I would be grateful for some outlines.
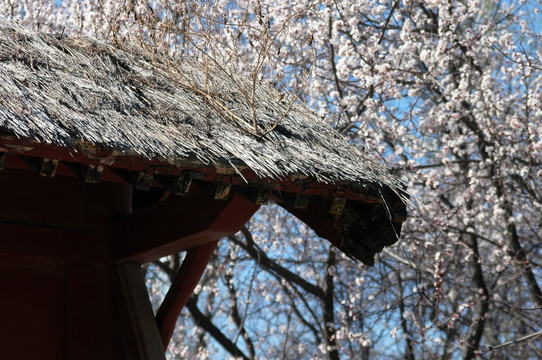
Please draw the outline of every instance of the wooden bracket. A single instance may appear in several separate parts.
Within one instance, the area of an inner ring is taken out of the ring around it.
[[[53,177],[56,175],[56,171],[58,166],[58,160],[50,159],[43,159],[42,166],[41,165],[40,175],[46,177]]]
[[[152,206],[133,213],[123,218],[117,219],[110,223],[110,237],[113,245],[114,259],[144,263],[201,245],[235,233],[246,223],[259,207],[234,190],[228,200],[215,200],[213,195],[196,184],[192,184],[189,195],[171,197]]]
[[[134,187],[139,190],[149,191],[151,188],[153,180],[153,174],[144,172],[140,172],[135,182]]]
[[[192,179],[189,173],[187,171],[186,173],[182,173],[177,180],[174,188],[172,192],[176,195],[185,196],[187,196],[189,192],[191,183],[192,183]]]
[[[188,196],[192,182],[192,177],[189,171],[182,171],[179,176],[173,175],[168,175],[155,173],[154,178],[159,184],[165,188],[170,192],[175,195],[184,196]]]
[[[214,194],[214,199],[219,200],[227,200],[229,197],[231,192],[232,186],[228,184],[218,183],[217,182]]]
[[[296,196],[294,204],[294,208],[299,209],[306,209],[308,208],[308,204],[310,200],[311,196],[310,194],[306,194],[298,193]]]
[[[100,181],[103,171],[103,166],[89,165],[86,172],[84,181],[88,183],[97,183]]]
[[[341,215],[345,206],[346,202],[346,199],[344,198],[337,197],[333,199],[333,202],[329,211],[330,215],[331,214]]]
[[[258,191],[255,198],[255,201],[254,201],[256,205],[266,205],[269,201],[271,197],[272,193],[272,189],[271,188],[261,187]]]

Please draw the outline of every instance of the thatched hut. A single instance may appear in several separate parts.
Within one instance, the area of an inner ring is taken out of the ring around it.
[[[374,254],[397,241],[406,212],[400,182],[366,154],[350,146],[338,133],[302,106],[289,101],[273,89],[259,84],[255,89],[244,79],[207,64],[150,59],[143,51],[125,45],[120,49],[95,40],[47,35],[28,30],[11,21],[0,19],[0,235],[0,277],[5,290],[0,304],[0,358],[79,359],[162,359],[178,313],[194,288],[220,238],[237,232],[261,205],[274,200],[351,257],[372,265]],[[140,269],[142,263],[181,251],[188,251],[182,267],[155,319],[150,306]],[[247,102],[246,91],[254,91],[253,101]]]

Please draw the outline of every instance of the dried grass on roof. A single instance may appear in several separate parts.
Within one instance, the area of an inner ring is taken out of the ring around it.
[[[127,155],[161,160],[174,164],[192,162],[218,166],[247,166],[261,178],[283,178],[295,174],[302,174],[324,183],[377,184],[394,188],[399,187],[399,181],[391,176],[384,166],[370,159],[368,155],[347,144],[343,137],[304,106],[290,102],[271,87],[260,85],[256,86],[253,104],[246,101],[246,92],[253,88],[247,79],[198,62],[188,61],[163,63],[154,61],[139,48],[126,46],[120,49],[99,41],[85,38],[70,38],[37,33],[5,19],[0,19],[0,129],[2,133],[76,149],[83,144],[91,144],[99,148],[115,150]]]

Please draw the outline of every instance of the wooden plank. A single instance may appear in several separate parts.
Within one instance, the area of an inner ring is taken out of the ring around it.
[[[42,177],[35,173],[10,169],[0,172],[0,234],[2,234],[0,244],[0,253],[16,256],[23,256],[57,260],[65,262],[79,262],[83,263],[108,261],[109,253],[109,246],[106,242],[108,221],[113,217],[123,215],[131,211],[131,188],[126,185],[111,183],[87,184],[75,178],[58,177],[53,179]]]
[[[182,251],[210,242],[235,233],[246,223],[259,207],[234,191],[228,200],[215,200],[211,194],[203,190],[197,184],[192,184],[189,195],[185,197],[174,196],[155,205],[111,222],[109,236],[113,249],[113,257],[118,260],[127,260],[140,263],[148,262],[161,257]]]
[[[90,318],[101,317],[103,314],[98,314],[93,311],[92,306],[96,300],[93,295],[91,279],[97,277],[97,273],[87,271],[90,270],[78,264],[74,264],[68,268],[66,279],[66,321],[64,345],[65,359],[92,360],[92,336],[90,326]]]
[[[115,299],[115,294],[119,292],[116,287],[116,267],[112,264],[71,264],[67,266],[66,287],[66,298],[65,352],[64,359],[87,360],[99,359],[106,360],[126,360],[130,359],[127,349],[131,344],[127,341],[122,325],[121,314],[118,304]]]
[[[63,359],[64,321],[65,266],[57,263],[34,261],[27,259],[18,259],[0,256],[0,281],[3,290],[0,311],[0,359],[33,359],[50,360]]]
[[[215,241],[190,249],[187,253],[179,270],[173,282],[156,315],[156,320],[159,329],[164,350],[166,350],[174,330],[177,319],[182,309],[193,292],[205,270],[219,241]]]
[[[43,177],[36,173],[19,170],[8,169],[0,172],[0,218],[0,222],[43,226],[76,230],[87,230],[87,185],[77,179],[64,177],[50,178]]]

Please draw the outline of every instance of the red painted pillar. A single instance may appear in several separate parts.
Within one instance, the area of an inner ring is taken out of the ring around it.
[[[199,282],[217,246],[218,241],[214,241],[188,250],[181,266],[174,280],[156,315],[156,321],[159,329],[163,347],[166,350],[174,330],[177,319],[180,313]]]

